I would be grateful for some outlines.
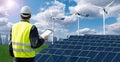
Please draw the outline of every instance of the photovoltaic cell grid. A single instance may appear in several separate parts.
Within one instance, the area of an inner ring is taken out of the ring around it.
[[[37,62],[120,62],[120,35],[85,35],[83,36],[70,36],[69,38],[62,41],[58,41],[54,43],[55,44],[49,46],[48,48],[44,49],[38,54],[37,54],[35,59],[36,61]]]

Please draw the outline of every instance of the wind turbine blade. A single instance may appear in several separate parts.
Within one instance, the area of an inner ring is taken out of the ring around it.
[[[105,6],[108,7],[114,3],[114,0],[113,0],[107,5]]]
[[[76,15],[83,17],[88,17],[90,15],[88,14],[81,14],[77,12]]]

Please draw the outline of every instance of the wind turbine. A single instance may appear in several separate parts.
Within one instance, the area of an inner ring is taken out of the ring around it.
[[[88,17],[90,15],[88,14],[82,14],[77,11],[77,12],[74,13],[73,16],[74,17],[78,16],[77,17],[78,25],[77,23],[78,27],[78,37],[80,35],[80,31],[79,33],[80,27],[80,18],[83,17]]]
[[[106,32],[105,26],[106,22],[105,19],[105,15],[108,14],[108,11],[105,9],[111,6],[114,2],[114,0],[112,0],[109,4],[104,7],[96,6],[97,7],[101,9],[102,10],[103,22],[103,33],[105,36]]]
[[[90,15],[88,14],[81,14],[77,12],[76,14],[78,19],[78,35],[80,35],[80,31],[79,33],[80,27],[80,18],[83,17],[88,17]]]
[[[54,43],[54,39],[55,27],[55,21],[58,20],[64,20],[66,18],[60,18],[53,16],[53,14],[51,10],[51,14],[52,24],[52,31],[53,29],[52,38],[52,45]],[[52,5],[56,5],[56,1],[58,0],[54,0],[54,4]]]
[[[54,41],[54,31],[55,33],[54,29],[55,21],[53,19],[53,13],[52,12],[54,11],[51,11],[51,18],[50,16],[52,23],[52,31],[53,29],[52,36],[52,45]],[[54,0],[53,5],[57,4],[56,3],[56,0]]]
[[[52,21],[52,31],[53,29],[52,38],[52,45],[54,41],[54,39],[55,27],[55,21],[60,20],[64,20],[66,18],[61,17],[63,18],[53,17],[54,16],[51,17]]]

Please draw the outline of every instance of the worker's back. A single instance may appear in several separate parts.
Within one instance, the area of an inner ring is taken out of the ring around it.
[[[15,58],[16,57],[20,57],[23,58],[21,57],[27,58],[34,57],[35,56],[35,52],[34,51],[31,47],[30,38],[29,38],[31,27],[32,29],[32,24],[31,23],[22,21],[23,22],[19,22],[14,25],[13,24],[12,31],[12,40],[11,38],[13,50]]]

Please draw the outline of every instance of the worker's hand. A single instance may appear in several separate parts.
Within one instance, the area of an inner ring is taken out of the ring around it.
[[[46,40],[48,39],[48,35],[46,35],[42,36],[43,39]]]

